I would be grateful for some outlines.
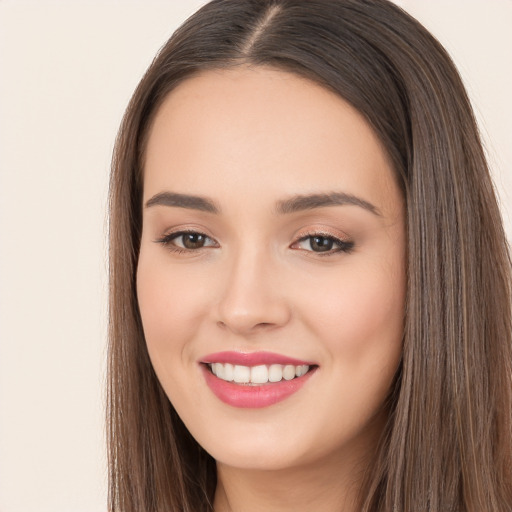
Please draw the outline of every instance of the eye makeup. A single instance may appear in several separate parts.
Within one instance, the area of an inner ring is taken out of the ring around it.
[[[346,240],[325,231],[312,230],[301,234],[299,239],[294,242],[290,245],[291,249],[314,253],[316,255],[324,257],[340,253],[350,253],[354,248],[354,241]],[[202,249],[221,247],[215,240],[204,233],[191,229],[173,232],[165,235],[155,241],[173,252],[179,253],[196,252]]]

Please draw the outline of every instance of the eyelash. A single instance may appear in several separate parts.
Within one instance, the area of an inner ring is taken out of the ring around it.
[[[197,231],[190,230],[188,231],[181,231],[168,234],[159,239],[154,242],[161,244],[173,252],[179,254],[196,252],[201,249],[211,247],[218,247],[217,243],[207,235]],[[312,253],[317,256],[324,257],[331,256],[338,253],[351,253],[354,248],[354,242],[341,239],[330,234],[321,232],[312,232],[303,235],[289,247],[293,248],[309,239],[311,248],[311,241],[315,238],[327,240],[327,241],[338,247],[334,250],[330,249],[326,251],[316,251],[304,249],[296,249]],[[194,249],[190,248],[180,247],[174,244],[173,241],[187,235],[194,235],[202,237],[215,243],[201,246]]]
[[[174,244],[173,241],[181,237],[188,235],[194,235],[204,237],[205,239],[213,241],[213,239],[203,233],[196,231],[190,230],[186,230],[168,234],[155,241],[161,244],[173,252],[178,254],[189,253],[197,251],[206,247],[215,247],[215,245],[208,245],[199,247],[195,249],[188,248],[184,247],[180,247]]]
[[[308,240],[310,240],[309,246],[311,247],[311,242],[316,238],[320,238],[332,242],[336,249],[330,249],[326,252],[301,249],[307,252],[311,252],[317,256],[326,257],[341,253],[349,254],[353,251],[355,244],[351,241],[341,239],[328,233],[315,231],[303,235],[297,241],[292,244],[292,247]]]

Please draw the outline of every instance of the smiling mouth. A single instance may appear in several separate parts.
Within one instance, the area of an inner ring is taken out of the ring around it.
[[[250,353],[227,351],[209,355],[204,358],[201,365],[206,383],[216,397],[228,405],[242,409],[267,407],[287,399],[303,388],[319,367],[315,363],[265,351]]]
[[[315,367],[311,365],[293,365],[289,364],[285,365],[279,364],[248,366],[216,362],[205,365],[210,369],[210,372],[218,378],[224,381],[242,385],[253,386],[260,386],[266,384],[271,384],[283,381],[290,381],[303,376],[312,370]]]

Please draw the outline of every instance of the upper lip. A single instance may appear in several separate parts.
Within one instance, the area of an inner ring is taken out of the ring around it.
[[[222,352],[218,352],[207,355],[201,359],[201,362],[206,364],[211,363],[228,363],[236,365],[245,366],[269,365],[273,364],[290,365],[296,366],[303,365],[313,366],[314,363],[290,357],[275,353],[264,351],[250,352],[224,351]]]

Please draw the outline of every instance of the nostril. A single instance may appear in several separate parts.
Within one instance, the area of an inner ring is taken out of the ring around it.
[[[239,333],[243,333],[247,334],[259,332],[269,330],[276,328],[279,324],[268,322],[249,323],[237,322],[233,322],[217,321],[217,325],[220,329],[224,330],[228,330]]]
[[[238,293],[234,290],[231,294],[226,295],[215,307],[212,311],[212,318],[220,329],[227,330],[241,334],[246,334],[265,331],[287,324],[290,318],[290,308],[286,299],[282,297],[278,297],[270,295],[266,296],[256,294]]]

